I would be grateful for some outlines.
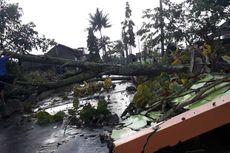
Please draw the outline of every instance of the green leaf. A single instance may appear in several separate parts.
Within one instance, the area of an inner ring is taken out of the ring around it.
[[[202,80],[201,78],[198,82],[198,83],[201,82],[206,82],[211,80],[214,79],[214,76],[210,74],[206,74]]]
[[[150,112],[147,114],[150,118],[155,120],[160,119],[158,118],[162,115],[160,111],[153,111],[151,112]]]
[[[230,64],[230,56],[225,55],[225,56],[220,57],[229,64]]]
[[[218,85],[218,87],[217,86],[209,90],[207,93],[211,93],[208,96],[203,99],[200,100],[195,103],[194,103],[187,107],[190,109],[192,109],[198,107],[207,103],[215,99],[224,95],[228,93],[230,93],[229,87],[225,87],[220,89],[217,88],[220,88],[222,86],[226,85],[226,83],[221,83],[223,84]]]
[[[151,121],[150,119],[142,115],[136,115],[132,116],[125,120],[121,122],[125,124],[123,125],[126,126],[132,129],[137,130],[138,130],[146,126],[147,125],[147,121]]]
[[[129,128],[125,127],[125,128],[117,130],[113,130],[112,133],[111,137],[115,140],[116,140],[127,137],[128,136],[136,132],[134,131]]]
[[[194,91],[193,93],[188,94],[184,96],[176,98],[172,101],[177,104],[178,104],[188,101],[194,97],[195,95]]]
[[[192,89],[198,89],[202,87],[207,83],[205,82],[201,82],[203,83],[198,83],[193,85],[191,88]]]

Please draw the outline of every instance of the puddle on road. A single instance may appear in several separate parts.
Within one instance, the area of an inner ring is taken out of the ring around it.
[[[50,151],[56,148],[58,153],[63,153],[65,152],[72,153],[92,152],[92,148],[94,152],[103,153],[107,153],[108,149],[106,143],[102,144],[100,140],[100,134],[106,131],[109,133],[113,130],[110,128],[106,129],[106,127],[101,128],[92,130],[93,129],[80,129],[69,127],[68,126],[65,136],[63,136],[64,132],[64,129],[58,130],[60,129],[55,129],[53,134],[47,138],[44,142],[44,144],[41,149],[42,153],[49,153],[45,151]],[[109,92],[104,92],[100,94],[95,94],[94,96],[104,97],[108,104],[108,108],[113,114],[116,113],[119,117],[133,99],[134,94],[128,94],[126,91],[126,87],[132,85],[132,83],[127,82],[115,81],[116,87]],[[60,111],[64,111],[65,112],[69,109],[74,108],[72,103],[73,99],[73,91],[67,94],[68,100],[63,100],[62,98],[58,97],[49,98],[45,100],[43,100],[43,104],[38,107],[35,111],[44,110],[52,115]],[[89,97],[79,99],[81,107],[82,106],[87,103],[89,103],[93,106],[97,107],[97,100],[93,99]],[[57,144],[61,144],[59,148],[57,149]],[[130,130],[125,131],[129,134]]]

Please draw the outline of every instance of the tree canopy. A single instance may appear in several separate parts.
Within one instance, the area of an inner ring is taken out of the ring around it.
[[[186,0],[181,3],[174,3],[169,0],[163,0],[163,6],[162,15],[164,23],[163,24],[166,44],[173,43],[186,43],[186,45],[191,45],[197,41],[201,41],[210,42],[214,40],[214,38],[218,36],[219,30],[218,26],[221,22],[229,19],[230,15],[230,6],[229,1],[221,0],[223,1],[210,0],[206,0],[202,1],[198,0]],[[158,7],[154,9],[148,9],[144,11],[143,17],[149,21],[143,23],[142,28],[137,32],[141,36],[141,40],[147,42],[149,46],[155,47],[160,40],[159,33],[160,27],[161,29],[161,24],[160,20],[161,16],[160,8]]]
[[[46,51],[47,50],[49,46],[54,44],[54,40],[48,39],[43,35],[41,37],[35,29],[36,25],[32,22],[28,22],[30,23],[23,24],[21,18],[23,14],[22,9],[23,8],[20,8],[18,4],[14,4],[8,3],[4,0],[0,0],[0,48],[3,49],[11,50],[16,51],[22,53],[29,52],[33,49],[42,49],[42,51]]]
[[[102,30],[103,28],[107,28],[111,27],[111,24],[109,22],[108,14],[104,14],[102,10],[100,11],[98,7],[96,10],[96,13],[94,15],[90,14],[89,13],[90,20],[89,20],[91,27],[93,30],[94,31],[99,31],[100,33],[100,45],[104,52],[103,55],[107,54],[106,53],[106,48],[107,42],[104,40],[109,40],[104,38],[108,38],[108,36],[103,36],[102,34]]]
[[[135,40],[135,35],[133,31],[133,27],[135,26],[134,22],[131,20],[132,10],[131,11],[130,6],[128,2],[126,2],[125,13],[125,19],[122,23],[122,38],[124,45],[125,43],[126,58],[128,55],[128,47],[129,45],[131,51],[131,46],[136,47]]]
[[[101,60],[99,53],[98,43],[97,39],[94,34],[93,31],[93,29],[92,28],[88,28],[88,35],[87,42],[88,50],[90,51],[89,56],[89,60],[92,61],[96,62],[100,62]]]
[[[96,13],[94,15],[90,14],[89,17],[90,15],[90,19],[89,21],[94,31],[99,31],[101,34],[101,30],[104,28],[108,28],[112,26],[111,25],[109,22],[108,14],[104,14],[102,10],[100,11],[98,7],[96,10]]]

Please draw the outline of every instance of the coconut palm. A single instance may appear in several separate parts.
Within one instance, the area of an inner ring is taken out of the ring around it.
[[[107,28],[111,27],[111,25],[108,20],[109,20],[108,15],[109,14],[104,14],[102,10],[100,11],[97,7],[96,12],[94,15],[90,14],[89,13],[90,19],[89,18],[90,26],[91,24],[93,30],[95,31],[99,31],[100,32],[100,36],[102,40],[103,39],[102,30],[103,28]],[[106,48],[105,46],[106,44],[103,45],[104,55],[106,52]]]

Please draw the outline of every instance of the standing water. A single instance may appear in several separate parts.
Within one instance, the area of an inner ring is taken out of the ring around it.
[[[27,122],[23,122],[21,125],[21,118],[17,116],[7,120],[1,121],[0,126],[0,143],[1,143],[0,147],[1,153],[105,153],[109,152],[109,150],[106,143],[101,142],[100,135],[110,134],[113,128],[108,126],[101,128],[77,128],[72,126],[67,128],[64,135],[64,129],[61,123],[55,123],[44,126],[37,125],[34,120]],[[108,104],[108,108],[113,114],[116,113],[119,117],[125,109],[129,104],[133,97],[133,94],[128,94],[125,87],[133,85],[127,82],[123,83],[119,81],[115,82],[116,86],[112,91],[108,92],[104,92],[99,95],[93,95],[96,96],[104,97]],[[63,100],[63,98],[59,97],[51,97],[44,100],[38,103],[39,107],[34,111],[44,110],[51,114],[54,114],[60,111],[66,111],[74,106],[72,105],[73,97],[73,92],[67,93],[67,100]],[[94,106],[97,106],[97,101],[89,97],[80,99],[80,105],[84,105],[86,103],[90,103]]]

